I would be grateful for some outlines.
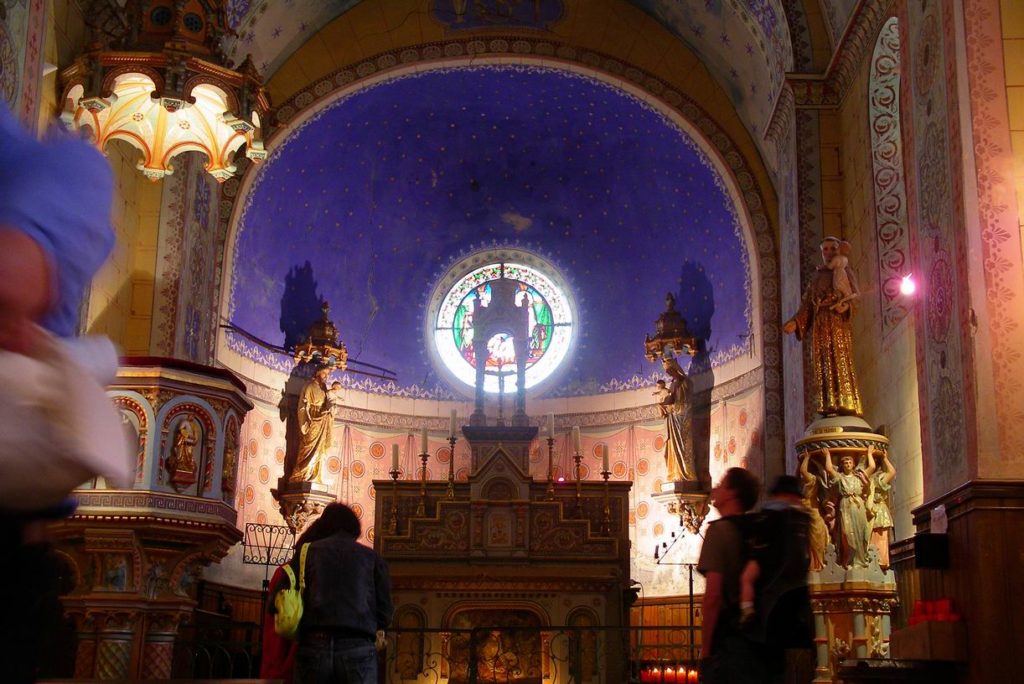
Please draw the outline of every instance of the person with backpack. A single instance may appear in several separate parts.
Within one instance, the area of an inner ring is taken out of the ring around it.
[[[337,524],[341,521],[336,517],[325,521],[319,516],[300,536],[294,545],[295,553],[291,561],[277,568],[269,583],[268,595],[273,600],[268,600],[265,608],[266,614],[263,620],[260,677],[264,679],[281,679],[286,684],[292,684],[297,641],[277,633],[277,601],[278,593],[288,587],[292,578],[298,578],[302,572],[302,568],[294,568],[295,561],[300,558],[300,549],[307,545],[335,534],[341,529]]]
[[[702,682],[706,684],[744,684],[764,681],[763,646],[748,637],[740,626],[740,577],[745,561],[745,531],[749,524],[748,513],[758,500],[760,484],[755,476],[745,469],[735,467],[727,470],[720,482],[711,492],[711,502],[723,517],[708,525],[696,570],[705,577],[700,665]]]
[[[393,609],[389,571],[385,560],[373,550],[356,542],[361,533],[361,525],[354,511],[344,504],[332,503],[325,508],[319,519],[320,524],[337,531],[309,545],[304,564],[296,575],[305,588],[293,680],[298,684],[377,684],[377,651],[375,643],[378,630],[384,630],[390,625]]]
[[[814,626],[808,587],[808,574],[811,562],[810,537],[811,517],[803,502],[801,482],[796,476],[782,475],[775,482],[760,512],[751,518],[746,542],[748,558],[741,575],[741,625],[748,637],[764,647],[762,652],[766,681],[773,683],[809,682],[813,677]]]

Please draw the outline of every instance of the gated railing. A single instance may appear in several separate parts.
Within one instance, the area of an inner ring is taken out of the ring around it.
[[[528,627],[500,625],[467,629],[396,629],[386,632],[379,662],[380,682],[388,684],[572,684],[616,684],[655,681],[687,681],[677,674],[695,668],[698,653],[694,630],[688,626],[611,628],[599,626]],[[259,674],[260,641],[259,626],[249,622],[203,627],[183,627],[176,639],[173,678],[251,678]]]

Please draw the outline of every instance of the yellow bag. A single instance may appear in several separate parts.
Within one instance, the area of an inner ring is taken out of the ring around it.
[[[289,564],[284,565],[283,569],[289,580],[289,588],[278,591],[274,599],[275,612],[274,617],[274,630],[281,637],[296,640],[303,613],[303,603],[302,596],[305,586],[304,569],[308,544],[304,544],[300,550],[299,573],[299,580],[297,584],[294,574]]]

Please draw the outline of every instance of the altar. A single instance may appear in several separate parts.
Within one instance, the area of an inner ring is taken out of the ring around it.
[[[579,682],[611,682],[626,681],[628,622],[624,593],[629,587],[628,494],[632,483],[570,480],[557,482],[532,479],[528,467],[530,445],[537,433],[537,427],[467,426],[462,430],[471,447],[471,470],[465,482],[376,480],[375,520],[391,522],[382,526],[373,543],[390,565],[396,610],[388,674],[405,680],[467,682],[473,670],[477,680],[529,684],[567,680],[571,670]]]

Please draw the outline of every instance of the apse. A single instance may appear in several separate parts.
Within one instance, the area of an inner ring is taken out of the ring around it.
[[[515,65],[446,67],[406,74],[346,92],[274,139],[270,158],[256,172],[235,225],[226,318],[251,336],[226,335],[231,350],[261,365],[286,372],[294,366],[289,357],[269,352],[252,337],[283,347],[305,333],[303,318],[326,300],[352,360],[388,367],[398,376],[395,382],[353,375],[344,379],[350,388],[395,396],[441,399],[464,397],[472,390],[439,367],[431,319],[431,297],[453,266],[480,254],[508,248],[549,266],[574,307],[573,341],[552,380],[537,387],[533,397],[594,395],[648,386],[662,373],[643,359],[642,341],[665,306],[665,293],[674,293],[680,312],[696,327],[711,367],[751,353],[753,305],[750,241],[721,171],[689,132],[652,104],[601,80],[553,68]]]

